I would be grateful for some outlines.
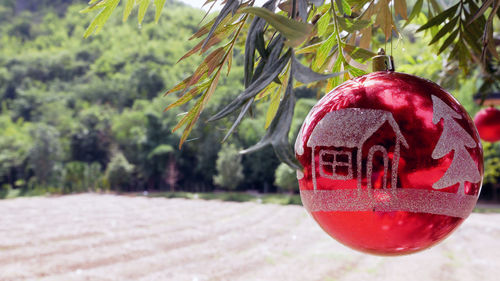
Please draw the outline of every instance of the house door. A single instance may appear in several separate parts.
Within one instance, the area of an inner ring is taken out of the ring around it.
[[[367,188],[372,190],[373,186],[373,178],[372,176],[374,172],[374,161],[377,161],[377,158],[375,158],[375,154],[379,151],[382,155],[383,159],[383,174],[382,178],[383,182],[382,188],[385,189],[387,188],[388,161],[388,155],[387,151],[384,147],[379,145],[374,145],[376,146],[371,147],[369,151],[367,162]],[[379,167],[381,165],[375,165],[376,169],[375,173],[382,173],[382,171]]]

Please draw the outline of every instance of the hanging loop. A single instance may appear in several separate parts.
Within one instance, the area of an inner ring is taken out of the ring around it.
[[[386,54],[384,49],[380,48],[378,52],[378,55],[373,57],[372,62],[372,68],[374,72],[379,71],[395,71],[394,61],[392,56]]]

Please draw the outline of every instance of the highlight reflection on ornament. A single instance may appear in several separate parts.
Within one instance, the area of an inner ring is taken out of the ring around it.
[[[298,174],[301,194],[303,204],[325,231],[340,242],[355,249],[375,254],[392,255],[412,253],[429,247],[442,240],[461,224],[474,208],[480,190],[483,172],[482,149],[474,124],[461,105],[449,94],[432,82],[410,75],[386,71],[372,73],[346,82],[328,94],[315,105],[307,117],[301,129],[295,145],[296,156],[305,169]]]

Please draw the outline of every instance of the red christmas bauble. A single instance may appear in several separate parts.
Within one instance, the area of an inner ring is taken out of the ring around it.
[[[383,255],[401,255],[423,250],[443,240],[466,219],[475,206],[481,188],[483,171],[483,160],[481,143],[473,122],[464,109],[451,95],[433,82],[411,75],[393,72],[375,72],[343,83],[320,100],[310,111],[299,133],[295,146],[296,157],[303,166],[303,170],[297,172],[303,205],[326,232],[340,242],[352,248],[369,253]]]
[[[485,108],[480,110],[476,115],[474,119],[475,124],[478,130],[480,136],[484,141],[493,142],[500,141],[500,110],[493,107]]]

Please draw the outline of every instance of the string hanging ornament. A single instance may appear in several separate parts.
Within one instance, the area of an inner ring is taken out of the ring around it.
[[[381,50],[373,60],[374,72],[345,82],[328,93],[311,109],[300,130],[295,145],[296,157],[303,167],[297,173],[303,205],[324,230],[338,241],[354,249],[377,255],[400,255],[412,253],[431,247],[449,236],[472,212],[480,192],[483,173],[483,153],[478,133],[473,122],[462,105],[449,93],[433,82],[416,76],[396,72],[392,57]]]

